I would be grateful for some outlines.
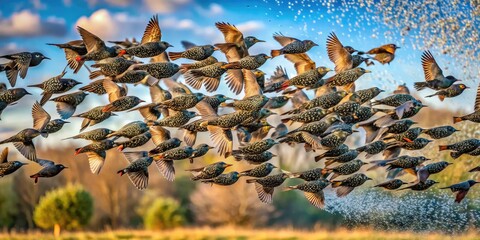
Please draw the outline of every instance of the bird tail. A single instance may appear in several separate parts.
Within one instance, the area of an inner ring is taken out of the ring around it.
[[[187,72],[191,68],[192,64],[181,64],[180,69],[180,73],[182,73],[182,74]]]
[[[94,79],[103,75],[101,71],[99,70],[95,70],[97,71],[92,71],[89,76],[89,79],[93,80]]]
[[[332,172],[332,170],[330,169],[325,168],[323,169],[322,169],[321,173],[322,175],[326,175]]]
[[[424,89],[428,86],[427,82],[415,82],[414,84],[414,88],[418,91],[420,91]]]
[[[439,145],[439,151],[448,150],[449,148],[449,146],[447,145]]]
[[[460,122],[464,120],[463,117],[453,117],[453,122],[456,123]]]
[[[248,179],[247,178],[246,183],[253,183],[257,182],[257,179]]]
[[[282,83],[281,88],[281,90],[284,90],[290,86],[291,86],[291,84],[290,80],[286,80],[286,81]]]
[[[271,57],[274,58],[282,54],[282,51],[280,50],[271,50]]]
[[[333,159],[327,159],[325,162],[325,167],[329,166],[335,163],[336,161]]]
[[[172,61],[182,58],[182,53],[184,52],[169,52],[168,55],[169,57]]]

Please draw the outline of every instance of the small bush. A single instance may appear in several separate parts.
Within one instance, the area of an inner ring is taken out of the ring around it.
[[[170,198],[161,198],[155,200],[145,213],[144,218],[144,225],[146,229],[154,230],[169,229],[181,226],[185,223],[185,215],[183,210],[178,202]]]

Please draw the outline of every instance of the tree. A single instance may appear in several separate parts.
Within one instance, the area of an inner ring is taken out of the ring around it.
[[[157,198],[153,203],[148,209],[144,217],[144,222],[145,228],[153,230],[169,229],[181,226],[185,223],[185,219],[184,212],[181,208],[179,203],[173,199],[169,198]]]
[[[65,187],[47,192],[40,200],[34,211],[34,221],[40,228],[47,229],[54,227],[55,235],[58,235],[61,227],[71,230],[80,228],[88,223],[92,216],[93,212],[93,200],[89,192],[85,191],[83,187],[79,185],[72,185],[70,184]]]

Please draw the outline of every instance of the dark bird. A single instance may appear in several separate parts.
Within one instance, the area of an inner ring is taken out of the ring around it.
[[[87,50],[87,53],[83,55],[77,55],[75,59],[79,64],[85,61],[99,61],[106,58],[115,57],[117,54],[117,50],[120,48],[116,46],[112,47],[107,47],[104,41],[97,36],[81,27],[77,25],[77,29],[81,36]]]
[[[427,51],[423,52],[421,59],[424,73],[425,77],[425,82],[414,82],[414,86],[417,91],[420,91],[426,88],[429,88],[435,90],[440,90],[449,88],[452,84],[460,80],[455,78],[455,77],[450,75],[445,77],[442,70],[438,65],[431,52],[427,50]]]
[[[356,150],[360,152],[364,152],[367,153],[365,157],[368,159],[369,158],[385,150],[388,146],[388,144],[381,140],[373,142],[358,148]]]
[[[344,116],[341,117],[342,121],[347,124],[355,124],[369,120],[369,119],[375,115],[378,111],[377,109],[365,106],[360,106],[353,114]]]
[[[480,84],[479,87],[477,89],[477,93],[474,104],[474,112],[460,117],[453,117],[453,119],[454,123],[455,123],[467,120],[470,121],[478,123],[480,123]]]
[[[325,137],[321,138],[321,144],[323,148],[331,149],[339,146],[345,142],[347,138],[347,137],[351,135],[351,133],[341,130],[340,131],[336,131],[329,135]]]
[[[388,145],[387,149],[398,147],[408,150],[418,150],[423,148],[431,142],[434,140],[431,140],[423,138],[418,138],[414,140],[409,142],[393,142],[386,144]]]
[[[180,69],[180,68],[177,64],[169,62],[158,62],[154,63],[151,63],[138,65],[134,65],[135,67],[131,70],[141,70],[145,71],[151,76],[156,79],[169,78],[175,75]]]
[[[67,119],[71,117],[75,112],[76,111],[76,107],[83,102],[85,98],[85,97],[89,94],[82,91],[78,91],[73,93],[67,94],[54,98],[50,100],[56,103],[56,109],[58,113],[61,117],[63,119]]]
[[[84,61],[78,61],[76,60],[77,56],[81,56],[87,54],[87,49],[83,41],[81,40],[74,40],[63,44],[55,44],[47,43],[47,45],[52,45],[64,50],[66,61],[67,59],[67,65],[75,72],[73,73],[78,73],[78,72],[83,65]]]
[[[404,132],[399,134],[394,134],[383,137],[384,140],[389,140],[393,139],[397,141],[404,142],[411,142],[419,137],[421,135],[420,134],[425,130],[419,127],[413,127],[415,128],[411,128]]]
[[[283,96],[277,96],[270,98],[268,102],[267,103],[264,107],[268,109],[278,109],[284,107],[288,102],[291,98],[291,97],[281,95]]]
[[[105,162],[106,152],[106,150],[108,150],[114,147],[115,143],[111,140],[106,139],[108,140],[97,141],[85,146],[78,148],[75,149],[75,155],[82,154],[80,153],[85,153],[87,156],[92,173],[97,174],[100,172]]]
[[[261,164],[267,161],[268,161],[274,157],[276,157],[276,155],[268,151],[266,151],[259,154],[240,154],[242,153],[233,154],[234,159],[238,161],[244,160],[251,164]]]
[[[325,163],[325,167],[327,167],[335,163],[345,163],[353,160],[356,159],[360,152],[354,149],[347,151],[347,152],[335,157],[327,157]]]
[[[89,126],[92,126],[102,122],[107,119],[111,116],[115,116],[117,115],[111,112],[106,112],[102,111],[104,107],[105,106],[99,106],[81,114],[73,115],[73,117],[77,117],[84,118],[82,122],[80,131],[82,131]]]
[[[149,177],[148,168],[151,164],[153,162],[153,158],[148,156],[146,152],[140,151],[142,152],[123,152],[125,158],[129,164],[127,167],[116,172],[121,176],[126,174],[132,183],[137,189],[141,190],[146,189],[148,185],[148,181]]]
[[[324,174],[322,168],[315,168],[313,169],[307,170],[302,172],[298,172],[289,174],[290,176],[290,178],[298,178],[302,179],[306,181],[313,181],[321,179],[325,179],[328,177],[329,173]]]
[[[414,191],[422,191],[426,190],[435,184],[439,183],[431,179],[427,180],[423,183],[421,182],[419,182],[413,185],[399,189],[397,190],[401,190],[410,189]]]
[[[341,155],[349,151],[350,150],[348,146],[346,144],[342,144],[337,147],[333,149],[328,150],[321,154],[315,157],[314,160],[317,162],[324,158],[329,157],[336,157]]]
[[[253,96],[245,98],[241,100],[235,100],[231,103],[225,104],[223,105],[227,107],[232,107],[238,110],[251,111],[257,110],[261,110],[262,106],[263,108],[269,100],[269,98],[265,96],[261,95],[255,95],[257,96]]]
[[[116,112],[125,111],[130,109],[145,101],[135,96],[125,96],[116,99],[102,108],[102,112]]]
[[[272,196],[274,192],[274,188],[279,186],[289,177],[287,173],[278,173],[280,174],[271,175],[263,178],[259,178],[249,179],[245,181],[248,183],[254,183],[259,198],[262,202],[267,203],[272,203],[273,199],[272,200]]]
[[[385,64],[388,63],[388,64],[394,60],[395,56],[396,49],[397,49],[401,48],[399,47],[394,44],[388,44],[375,48],[374,48],[366,52],[367,54],[374,55],[373,59],[381,63],[381,64]]]
[[[115,143],[118,147],[116,148],[120,151],[122,151],[126,148],[134,148],[142,146],[148,142],[152,137],[152,134],[148,131],[141,134],[135,136],[125,141],[121,142],[117,142]]]
[[[341,117],[351,116],[353,114],[359,109],[360,105],[359,103],[360,99],[356,94],[352,94],[351,96],[347,98],[347,101],[339,103],[339,104],[328,110],[328,113],[334,113]]]
[[[240,176],[245,176],[259,178],[265,177],[269,175],[275,167],[276,169],[277,167],[270,163],[263,163],[255,167],[255,168],[240,172]]]
[[[461,130],[458,130],[451,126],[439,126],[441,127],[436,127],[428,129],[425,129],[421,132],[429,136],[434,139],[439,139],[448,137],[454,133]]]
[[[412,95],[408,94],[395,94],[385,98],[377,100],[372,103],[372,105],[385,105],[393,107],[398,107],[407,102],[416,100]]]
[[[218,176],[214,178],[205,180],[201,180],[202,183],[205,183],[213,185],[214,184],[224,186],[232,185],[237,182],[240,176],[240,175],[238,172],[234,171],[232,172],[221,174]]]
[[[116,45],[118,45],[124,48],[127,48],[138,45],[140,43],[135,39],[137,38],[132,38],[132,40],[130,40],[127,38],[124,39],[126,40],[118,41],[107,41]]]
[[[451,186],[440,188],[441,189],[449,189],[453,192],[456,193],[455,202],[458,203],[459,203],[464,199],[471,187],[478,183],[480,183],[474,180],[468,180],[466,181],[451,185]]]
[[[27,163],[23,163],[19,161],[8,161],[8,147],[4,149],[0,155],[0,178],[10,174],[16,171],[22,167],[23,166],[29,164]]]
[[[294,122],[307,123],[319,121],[321,120],[330,113],[329,111],[319,107],[315,107],[317,108],[312,108],[286,118],[281,119],[282,123],[284,123],[290,125]]]
[[[446,145],[439,145],[439,151],[450,150],[455,151],[451,153],[452,158],[456,159],[457,158],[466,153],[476,150],[480,145],[480,141],[479,139],[475,139],[471,138],[473,139],[469,139],[461,141],[457,143]]]
[[[233,150],[233,154],[235,155],[240,154],[247,154],[251,155],[256,154],[260,154],[268,150],[275,145],[279,143],[272,139],[267,139],[257,142],[251,143],[247,145],[239,147],[239,150]]]
[[[440,162],[439,162],[428,164],[422,167],[419,167],[417,171],[417,181],[415,182],[420,182],[424,183],[428,178],[430,175],[438,173],[442,171],[447,167],[453,163],[445,162],[447,161],[442,161]]]
[[[26,95],[33,95],[27,91],[23,88],[11,88],[4,91],[0,92],[0,101],[4,102],[7,104],[12,104],[18,101]]]
[[[118,51],[120,56],[126,54],[130,56],[135,56],[140,58],[144,58],[153,57],[162,54],[169,47],[174,47],[167,42],[161,41],[162,33],[158,21],[158,15],[154,15],[150,20],[145,30],[142,38],[140,44]]]
[[[39,172],[30,176],[30,178],[34,178],[34,182],[38,184],[38,178],[48,178],[53,177],[57,175],[63,170],[69,167],[67,167],[61,164],[56,164],[52,161],[40,159],[37,161],[39,165],[43,167]]]
[[[222,174],[226,168],[232,166],[232,164],[228,164],[224,162],[216,162],[200,168],[190,169],[185,170],[188,171],[192,172],[193,176],[191,179],[194,181],[201,180],[205,180],[215,178]]]
[[[299,107],[290,111],[288,111],[281,115],[290,114],[297,114],[305,110],[311,109],[312,108],[319,107],[325,109],[329,109],[335,106],[341,102],[343,98],[347,96],[348,94],[347,92],[343,91],[335,91],[315,98],[309,101],[304,103]]]
[[[91,67],[95,68],[99,68],[99,70],[92,71],[89,76],[89,78],[93,80],[94,79],[101,76],[117,78],[116,76],[121,74],[128,70],[131,65],[139,63],[139,62],[131,60],[126,59],[122,57],[114,57],[112,58],[106,58],[96,62],[95,64],[91,65]]]
[[[184,74],[185,82],[190,86],[197,90],[201,88],[202,85],[204,85],[206,90],[210,92],[216,91],[219,85],[222,76],[227,70],[222,67],[227,63],[221,62],[217,62],[210,65],[190,70]]]
[[[217,63],[218,61],[215,57],[211,56],[201,61],[197,61],[190,63],[182,63],[180,66],[180,72],[183,74],[189,71],[189,70],[198,69]],[[222,63],[220,66],[223,65]],[[224,70],[223,68],[222,70]]]
[[[93,93],[99,95],[108,94],[110,99],[116,98],[117,96],[119,97],[126,96],[128,92],[128,87],[124,84],[120,87],[113,82],[109,80],[105,79],[99,79],[101,80],[96,80],[89,83],[89,84],[78,89],[82,91]],[[117,87],[113,86],[114,83]],[[106,92],[108,88],[109,92]],[[106,87],[104,87],[104,82],[105,84]]]
[[[182,110],[168,117],[162,119],[156,122],[155,121],[155,125],[169,127],[175,127],[177,128],[182,126],[188,123],[189,120],[197,116],[198,115],[194,112],[183,110]]]
[[[290,134],[298,132],[306,132],[311,134],[315,136],[319,136],[323,134],[329,127],[340,121],[337,117],[331,116],[333,117],[327,117],[320,121],[308,123],[303,125],[300,127],[288,133],[287,136]]]
[[[73,79],[63,78],[63,77],[66,73],[67,72],[63,72],[59,75],[51,78],[39,84],[32,85],[28,85],[28,87],[37,87],[43,90],[42,94],[42,98],[39,103],[43,106],[51,97],[54,94],[63,93],[71,89],[75,86],[82,83]]]
[[[348,70],[339,73],[325,80],[325,85],[329,87],[341,86],[345,89],[352,89],[352,86],[354,86],[354,82],[359,79],[362,75],[366,73],[370,73],[372,71],[361,68],[356,68]]]
[[[186,50],[182,52],[169,52],[168,55],[171,60],[174,61],[181,58],[184,58],[192,60],[200,61],[204,60],[212,55],[216,49],[214,46],[210,45],[204,45],[202,46],[195,46]]]
[[[384,135],[391,134],[399,134],[404,132],[408,130],[412,125],[417,123],[409,119],[401,119],[403,120],[398,120],[383,126],[379,126],[376,124],[376,120],[375,120],[358,125],[357,127],[363,127],[366,132],[366,142],[368,143],[378,138],[383,138]]]
[[[288,190],[292,190],[297,189],[304,192],[304,194],[307,200],[314,206],[318,208],[324,208],[325,202],[324,204],[325,199],[323,191],[323,189],[330,185],[330,181],[323,179],[318,179],[320,180],[316,180],[303,183],[294,186],[290,186],[285,189]]]
[[[173,98],[169,100],[164,101],[158,104],[158,106],[170,109],[177,111],[185,110],[193,107],[205,97],[202,93],[195,93],[191,94],[187,94],[178,96]]]
[[[0,58],[4,58],[12,61],[4,64],[4,69],[11,86],[14,87],[16,83],[17,77],[19,74],[22,79],[25,79],[29,67],[33,67],[38,65],[45,59],[51,59],[38,52],[22,52],[6,55],[0,56]]]
[[[339,176],[352,174],[358,171],[364,165],[368,163],[362,161],[358,159],[357,159],[342,164],[338,166],[331,168],[327,167],[323,169],[322,174],[326,175],[329,173],[333,173],[332,177],[329,179],[334,179],[338,177]]]
[[[362,173],[357,173],[345,179],[332,181],[332,188],[338,188],[336,192],[337,196],[340,197],[345,197],[357,187],[362,185],[368,180],[372,180],[372,179]]]
[[[256,55],[248,56],[242,58],[239,60],[234,62],[230,62],[222,66],[223,69],[241,69],[254,70],[260,67],[265,63],[267,59],[271,58],[271,57],[265,54],[260,54]]]
[[[426,96],[427,97],[429,97],[438,96],[441,101],[444,101],[445,98],[452,98],[457,96],[461,94],[464,90],[469,89],[469,87],[463,84],[456,84],[444,89],[439,91],[434,94]]]
[[[198,158],[204,156],[210,149],[214,149],[215,147],[210,146],[207,144],[201,143],[203,144],[198,145],[194,150],[194,152],[190,158],[190,163],[193,163],[194,159],[194,158]]]
[[[111,133],[107,135],[107,138],[115,137],[115,139],[114,140],[120,137],[131,138],[138,135],[143,133],[149,130],[149,128],[145,122],[141,121],[133,121],[123,126],[118,130]]]
[[[93,141],[100,141],[104,140],[108,138],[109,134],[113,133],[114,131],[111,130],[106,128],[99,128],[87,132],[81,133],[72,137],[66,138],[64,139],[83,139]]]
[[[177,160],[181,160],[188,159],[194,154],[195,150],[189,146],[184,146],[186,147],[181,147],[168,150],[162,153],[157,154],[153,155],[154,160],[157,167],[164,177],[169,181],[173,181],[175,177],[175,171],[173,162]]]
[[[356,94],[359,98],[358,102],[361,104],[363,104],[371,100],[377,96],[381,93],[385,91],[377,87],[371,87],[373,88],[364,89],[355,91],[355,96]]]
[[[394,190],[399,188],[403,185],[408,183],[401,181],[403,180],[397,179],[392,179],[385,182],[376,185],[373,187],[381,187],[385,189],[392,190]]]
[[[149,155],[154,155],[159,154],[172,149],[176,148],[180,146],[182,142],[180,139],[176,138],[171,138],[159,144],[154,148],[149,151]]]
[[[295,54],[304,53],[308,51],[313,47],[319,45],[310,40],[301,40],[294,38],[285,36],[280,33],[278,34],[274,34],[273,38],[277,41],[283,46],[281,49],[277,50],[271,50],[271,54],[272,58],[285,54]]]
[[[375,120],[375,124],[379,126],[386,126],[390,124],[396,120],[408,118],[415,116],[423,107],[427,107],[426,105],[422,104],[423,103],[417,100],[412,100],[414,101],[408,101],[392,110],[390,109],[383,110],[383,109],[379,110],[384,112],[387,114]]]
[[[290,86],[294,86],[300,89],[305,88],[309,88],[322,86],[325,80],[322,78],[330,71],[332,71],[328,68],[324,67],[319,67],[308,71],[306,71],[298,75],[283,82],[281,86],[281,89],[285,89],[289,87]]]

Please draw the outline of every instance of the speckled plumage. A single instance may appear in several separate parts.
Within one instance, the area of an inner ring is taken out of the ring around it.
[[[103,107],[102,110],[104,112],[116,112],[125,111],[130,109],[136,106],[142,102],[145,102],[139,98],[135,96],[125,96],[119,98],[108,104]]]
[[[263,163],[252,169],[246,170],[247,171],[240,172],[240,176],[245,176],[259,178],[265,177],[269,175],[275,167],[273,164],[269,163]]]
[[[105,112],[101,110],[105,107],[103,106],[98,106],[86,112],[79,114],[73,116],[73,117],[77,117],[84,118],[81,129],[80,131],[84,130],[86,127],[95,125],[107,119],[111,116],[112,116],[116,115],[110,112]]]
[[[406,183],[399,179],[392,179],[385,182],[376,185],[373,187],[381,187],[385,189],[392,190],[394,190],[400,188],[403,184],[407,184]]]
[[[352,84],[357,80],[365,73],[371,72],[368,70],[366,70],[362,68],[354,68],[349,70],[348,70],[338,73],[335,75],[325,80],[325,84],[330,87],[337,86],[345,86],[349,84]]]
[[[153,63],[138,65],[140,66],[135,67],[135,70],[144,70],[150,74],[153,77],[157,79],[167,78],[171,77],[179,71],[180,69],[178,65],[173,63],[167,62],[156,62],[158,63]]]
[[[22,98],[26,95],[31,95],[26,89],[22,88],[11,88],[4,91],[0,92],[0,101],[10,104],[16,102]]]
[[[439,126],[441,127],[436,127],[428,129],[425,129],[421,132],[428,135],[429,136],[434,139],[439,139],[448,137],[459,130],[458,130],[451,126]]]
[[[169,100],[164,101],[158,104],[158,106],[168,108],[177,111],[185,110],[194,107],[199,101],[203,100],[204,96],[202,93],[193,93],[195,94],[190,94],[180,95]]]
[[[279,143],[272,139],[266,139],[261,141],[260,141],[248,144],[248,145],[240,147],[239,150],[234,150],[233,152],[234,156],[236,154],[260,154],[268,150],[275,145]]]
[[[56,108],[59,115],[64,119],[70,118],[74,113],[76,111],[76,107],[83,102],[85,98],[88,94],[82,91],[78,91],[73,93],[67,94],[54,98],[50,100],[56,103]]]
[[[177,138],[172,138],[170,139],[165,141],[161,143],[154,148],[149,151],[149,155],[153,155],[162,153],[169,150],[176,148],[180,146],[182,141]]]
[[[412,101],[416,100],[412,95],[408,94],[396,94],[384,98],[382,99],[377,100],[372,103],[374,105],[385,105],[393,107],[397,107],[407,102],[408,101]]]
[[[223,174],[222,174],[212,179],[204,180],[201,181],[204,183],[215,184],[225,186],[231,185],[235,183],[236,183],[240,176],[240,174],[239,173],[234,171],[235,172],[231,172]]]
[[[254,70],[262,66],[266,61],[270,57],[265,54],[257,54],[259,55],[246,56],[235,62],[231,62],[223,66],[224,69],[241,69]]]
[[[99,128],[87,132],[81,133],[72,137],[66,138],[67,139],[83,139],[93,141],[101,141],[107,139],[109,134],[113,133],[114,131],[111,130],[106,128]]]
[[[298,178],[302,179],[306,181],[313,181],[321,179],[326,179],[324,178],[328,177],[328,173],[326,174],[324,173],[322,168],[314,168],[305,171],[294,173],[291,174],[291,177],[294,178]]]
[[[188,169],[185,171],[189,171],[194,173],[194,175],[191,179],[194,181],[201,180],[205,180],[215,178],[222,174],[227,167],[232,166],[231,164],[228,164],[224,162],[216,162],[200,168],[194,169]]]
[[[318,67],[318,68],[304,72],[288,80],[287,80],[281,85],[282,89],[286,89],[289,86],[294,86],[298,88],[318,87],[323,85],[323,81],[324,83],[323,77],[331,70],[325,67]]]
[[[155,125],[169,127],[180,127],[187,123],[188,123],[188,121],[196,116],[196,114],[197,113],[184,110],[182,110],[168,117],[162,119],[156,122]]]
[[[338,188],[336,193],[338,197],[344,197],[347,195],[357,187],[362,185],[368,180],[372,180],[372,179],[362,173],[357,173],[347,178],[342,180],[332,181],[332,187],[334,188]]]
[[[168,54],[170,58],[172,61],[176,60],[180,58],[184,58],[192,60],[200,61],[205,59],[209,57],[214,53],[215,49],[215,47],[211,45],[204,45],[202,46],[195,46],[186,50],[182,52],[169,52]]]

